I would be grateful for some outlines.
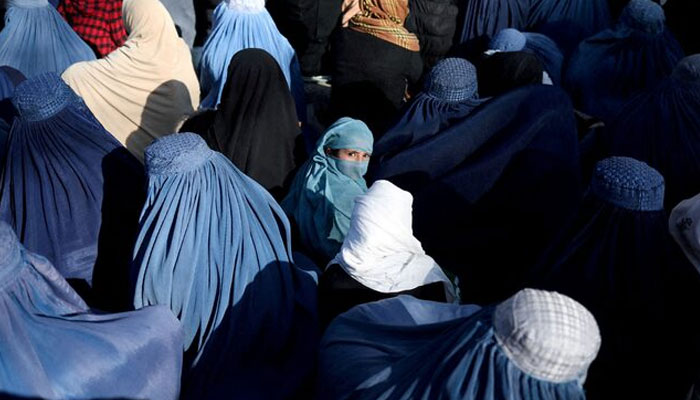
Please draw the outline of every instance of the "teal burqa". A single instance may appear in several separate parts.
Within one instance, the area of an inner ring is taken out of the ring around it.
[[[341,160],[325,153],[325,149],[352,149],[371,153],[373,146],[373,134],[362,121],[344,117],[332,124],[317,143],[316,148],[310,159],[302,166],[294,180],[289,193],[281,204],[286,213],[296,222],[303,245],[318,256],[327,260],[335,256],[339,250],[350,225],[350,219],[356,196],[363,194],[367,191],[367,185],[363,177],[367,170],[368,161],[358,162]]]

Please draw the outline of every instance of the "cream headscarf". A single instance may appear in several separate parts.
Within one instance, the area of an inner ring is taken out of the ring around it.
[[[189,49],[183,40],[178,37],[174,23],[164,6],[157,0],[124,0],[123,5],[123,16],[126,29],[129,35],[125,44],[102,59],[74,64],[65,71],[62,77],[75,92],[82,97],[90,109],[102,125],[142,161],[143,151],[154,139],[177,131],[186,118],[198,108],[200,91],[196,74],[194,70]]]
[[[443,282],[448,303],[457,299],[453,285],[439,266],[423,249],[420,242],[412,234],[412,208],[413,198],[411,194],[384,180],[377,180],[365,194],[356,197],[349,230],[339,253],[328,265],[339,264],[349,276],[370,289],[384,293],[393,293],[412,289],[435,282]]]

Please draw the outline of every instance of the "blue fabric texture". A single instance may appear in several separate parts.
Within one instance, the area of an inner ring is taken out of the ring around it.
[[[345,163],[326,153],[326,149],[352,149],[372,153],[373,145],[373,134],[362,121],[344,117],[332,124],[317,143],[316,148],[310,159],[304,163],[295,177],[289,192],[281,204],[286,213],[294,220],[298,228],[302,243],[306,249],[326,262],[337,254],[348,230],[355,197],[367,191],[366,181],[359,174],[364,175],[368,162],[355,162],[356,168],[364,170],[354,174],[354,178],[343,173],[341,169]]]
[[[72,29],[55,8],[45,0],[9,0],[5,19],[5,26],[0,33],[0,65],[8,65],[22,72],[28,78],[44,72],[52,72],[60,74],[73,63],[95,59],[95,54],[90,48]]]
[[[640,161],[627,157],[611,157],[597,163],[591,182],[590,190],[601,199],[621,208],[640,211],[657,211],[663,209],[664,191],[664,179],[657,171]]]
[[[82,279],[96,286],[104,285],[103,295],[107,301],[120,299],[123,306],[128,304],[127,294],[119,291],[128,285],[128,266],[138,221],[138,214],[143,203],[145,179],[142,166],[113,136],[104,129],[77,95],[54,73],[45,73],[18,84],[12,100],[19,113],[10,131],[7,154],[0,190],[0,218],[11,225],[27,249],[45,255],[66,278]],[[117,304],[99,304],[103,308],[113,309]]]
[[[230,61],[237,51],[248,48],[260,48],[269,53],[278,63],[290,87],[300,121],[306,122],[306,109],[304,97],[304,90],[300,67],[296,54],[286,38],[280,33],[267,10],[263,8],[256,10],[239,10],[231,7],[223,0],[214,11],[212,29],[204,45],[202,56],[198,67],[201,87],[204,97],[199,108],[216,108],[220,101],[224,85],[227,80],[227,74]]]
[[[700,192],[700,125],[700,54],[682,59],[670,77],[665,78],[661,83],[647,89],[627,104],[605,134],[601,135],[602,154],[628,156],[645,162],[660,172],[666,180],[666,204],[668,211],[682,200],[691,197]]]
[[[4,164],[8,135],[13,121],[17,113],[11,101],[14,92],[15,86],[25,79],[24,75],[12,67],[2,66],[0,69],[0,172]]]
[[[527,39],[523,33],[513,28],[507,28],[500,31],[492,37],[489,43],[489,49],[504,51],[520,51],[526,46]]]
[[[458,21],[458,32],[456,36],[459,43],[466,43],[484,37],[492,37],[503,29],[512,28],[524,31],[538,31],[542,26],[562,23],[569,28],[569,32],[576,32],[576,36],[579,41],[609,27],[612,24],[607,0],[475,0],[462,3],[460,15],[465,19]],[[558,37],[552,37],[556,42]]]
[[[499,400],[506,399],[539,400],[582,400],[586,398],[581,384],[575,379],[560,383],[539,379],[524,372],[510,359],[496,336],[495,319],[495,307],[482,308],[472,305],[457,305],[426,301],[403,295],[398,297],[358,306],[336,318],[326,331],[321,343],[320,355],[319,398],[324,399],[429,399]],[[545,336],[528,337],[532,342],[542,340]],[[558,315],[552,315],[548,319],[556,324]]]
[[[467,116],[485,100],[478,99],[478,82],[475,67],[467,60],[456,58],[449,58],[441,61],[432,69],[426,79],[423,90],[404,110],[402,115],[375,144],[371,164],[376,165],[385,157],[422,141],[449,127],[453,123]]]
[[[0,310],[3,316],[0,326],[0,353],[0,393],[20,396],[56,399],[99,398],[143,398],[169,400],[178,399],[182,358],[182,329],[178,321],[166,307],[158,306],[132,312],[116,314],[91,314],[84,302],[46,258],[25,250],[8,224],[0,222]]]
[[[200,136],[192,133],[166,135],[146,148],[145,159],[148,175],[148,194],[142,214],[133,262],[135,285],[134,304],[136,308],[156,304],[167,305],[183,324],[185,332],[184,348],[186,352],[183,398],[230,398],[232,393],[243,398],[290,398],[303,384],[315,365],[308,356],[317,344],[316,306],[315,302],[316,286],[311,273],[296,268],[292,257],[288,219],[273,198],[257,183],[243,174],[223,154],[210,150]]]
[[[562,223],[574,215],[583,193],[578,161],[579,153],[576,129],[571,102],[561,88],[537,85],[517,89],[489,101],[467,117],[434,136],[382,160],[372,172],[370,180],[386,179],[414,195],[414,232],[426,250],[442,268],[459,275],[463,301],[484,304],[503,299],[519,287],[522,278],[519,274],[532,265],[561,230]]]
[[[557,291],[578,300],[592,312],[599,324],[604,341],[598,360],[593,364],[586,382],[587,392],[591,398],[651,398],[674,397],[673,392],[685,389],[678,382],[684,375],[677,360],[680,352],[656,347],[640,352],[640,348],[653,341],[684,343],[671,316],[675,307],[668,302],[668,294],[677,288],[668,284],[681,275],[679,265],[671,251],[667,217],[662,207],[663,181],[659,173],[647,165],[631,158],[616,157],[602,160],[597,164],[590,188],[575,219],[569,223],[564,234],[552,243],[552,247],[532,271],[532,279],[527,286]],[[692,294],[687,292],[680,296],[688,299]],[[644,381],[645,385],[637,386],[633,383]]]
[[[671,74],[675,66],[684,56],[682,48],[669,30],[663,27],[663,12],[659,6],[649,0],[635,0],[628,4],[615,28],[605,30],[583,41],[569,60],[567,70],[564,77],[564,84],[574,100],[575,106],[583,112],[610,122],[618,115],[624,105],[635,95],[647,88],[652,87]]]

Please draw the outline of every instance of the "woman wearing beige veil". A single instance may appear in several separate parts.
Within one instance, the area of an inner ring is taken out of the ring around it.
[[[125,44],[102,59],[74,64],[65,71],[62,77],[75,92],[82,97],[89,108],[104,127],[140,159],[143,160],[143,150],[154,139],[176,131],[188,116],[199,106],[200,89],[187,44],[178,37],[173,21],[164,6],[157,0],[125,0],[123,4],[123,16],[126,29],[129,35]]]

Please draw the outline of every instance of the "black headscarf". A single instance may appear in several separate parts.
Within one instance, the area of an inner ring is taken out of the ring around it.
[[[266,52],[259,49],[246,49],[234,54],[228,68],[228,79],[223,89],[221,101],[218,110],[205,112],[190,119],[181,130],[195,132],[203,136],[211,148],[224,154],[243,172],[269,190],[278,200],[285,194],[287,181],[293,177],[292,173],[301,160],[297,149],[303,151],[303,140],[300,133],[294,102],[283,74],[275,59]]]
[[[544,68],[542,63],[534,54],[523,51],[516,52],[499,52],[482,58],[476,63],[478,80],[479,93],[480,97],[488,97],[495,96],[516,88],[530,84],[541,84],[543,75]]]

